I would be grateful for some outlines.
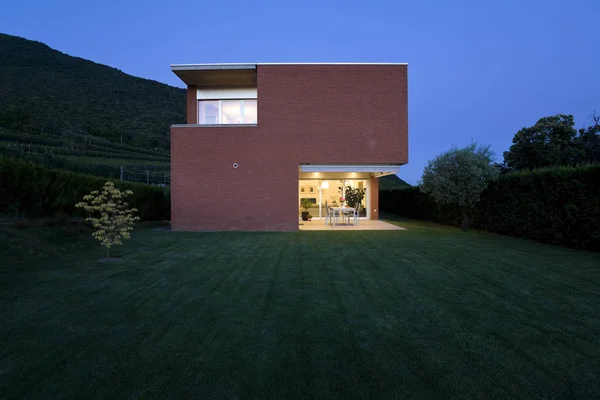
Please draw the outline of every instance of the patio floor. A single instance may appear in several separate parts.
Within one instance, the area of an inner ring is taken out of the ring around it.
[[[301,230],[322,231],[339,231],[362,230],[405,230],[407,229],[379,220],[360,220],[357,226],[345,224],[337,225],[326,225],[324,220],[313,220],[311,221],[300,221],[299,229]]]

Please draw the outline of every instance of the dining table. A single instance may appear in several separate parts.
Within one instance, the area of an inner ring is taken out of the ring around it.
[[[330,209],[334,211],[334,217],[336,212],[340,218],[341,217],[345,214],[351,213],[353,217],[355,210],[355,208],[351,207],[330,207]],[[336,225],[335,221],[335,217],[333,220],[333,224]],[[336,224],[339,224],[339,219],[338,217],[338,223]]]

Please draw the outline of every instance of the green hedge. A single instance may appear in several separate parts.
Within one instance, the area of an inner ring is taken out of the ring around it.
[[[499,181],[492,184],[482,194],[480,204],[470,213],[469,225],[473,228],[518,237],[527,238],[543,242],[600,251],[600,165],[592,165],[580,167],[564,167],[509,174],[501,177]],[[450,205],[440,205],[414,187],[412,188],[384,191],[380,192],[380,210],[407,217],[457,226],[461,224],[461,214],[458,207]]]
[[[72,215],[80,213],[80,209],[75,209],[75,204],[92,191],[101,189],[104,184],[108,179],[95,176],[81,174],[68,171],[49,168],[29,162],[7,157],[0,157],[0,213],[18,212],[28,217],[49,217],[58,212],[64,212]],[[129,182],[122,182],[113,180],[118,188],[132,190],[134,194],[129,199],[129,203],[139,210],[138,215],[145,221],[170,219],[170,197],[168,191],[162,187]]]

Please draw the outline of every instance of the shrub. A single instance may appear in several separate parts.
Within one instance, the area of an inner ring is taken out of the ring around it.
[[[71,215],[78,212],[75,208],[75,204],[86,194],[103,187],[107,179],[99,177],[44,167],[33,163],[0,156],[0,213],[8,212],[16,210],[18,215],[24,215],[28,217],[51,217],[58,212],[62,212]],[[130,190],[134,192],[130,202],[133,207],[138,209],[141,220],[170,220],[170,198],[167,191],[162,187],[136,183],[115,181],[115,186],[122,190]]]
[[[589,165],[580,167],[563,167],[537,170],[528,172],[509,173],[490,185],[481,195],[481,200],[474,208],[470,223],[473,228],[518,237],[527,238],[543,242],[600,251],[600,165]],[[381,191],[380,196],[380,210],[408,217],[456,226],[460,226],[461,220],[460,209],[455,205],[440,205],[417,188],[409,188],[390,191]]]
[[[86,219],[96,229],[92,236],[96,239],[100,241],[102,246],[106,247],[107,251],[107,260],[110,261],[110,249],[115,246],[123,244],[121,240],[130,238],[130,233],[133,229],[133,223],[140,218],[133,215],[138,210],[134,208],[128,209],[129,205],[124,199],[128,196],[134,193],[130,190],[126,190],[122,192],[115,186],[113,182],[106,182],[102,191],[93,191],[88,195],[84,196],[83,201],[76,204],[76,207],[84,209],[89,215]]]

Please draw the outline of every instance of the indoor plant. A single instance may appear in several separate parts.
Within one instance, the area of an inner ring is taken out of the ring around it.
[[[365,195],[366,190],[365,189],[355,188],[348,186],[347,185],[345,192],[345,200],[347,201],[347,205],[350,207],[354,208],[356,205],[361,203]]]
[[[301,206],[305,211],[302,212],[302,220],[304,221],[308,221],[309,217],[309,211],[307,211],[311,208],[312,204],[311,200],[310,200],[307,198],[302,198],[301,201]]]

